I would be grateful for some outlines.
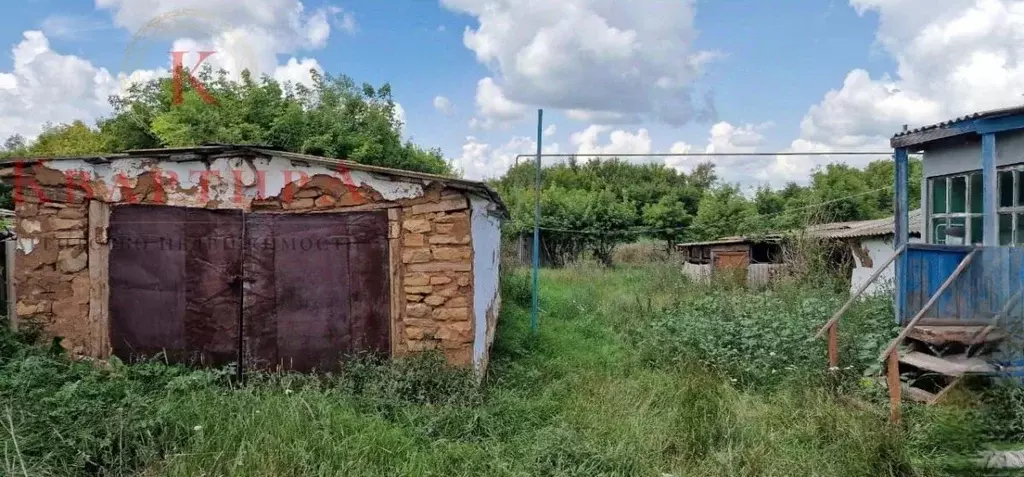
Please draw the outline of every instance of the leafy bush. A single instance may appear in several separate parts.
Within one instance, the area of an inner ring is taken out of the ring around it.
[[[824,340],[811,340],[812,335],[842,303],[842,296],[829,291],[804,289],[796,286],[786,286],[759,292],[713,285],[687,294],[677,305],[664,311],[660,317],[638,332],[638,345],[646,351],[647,358],[653,362],[674,363],[695,360],[720,370],[742,386],[775,387],[793,378],[803,379],[822,375],[826,368]],[[849,371],[862,372],[870,368],[880,350],[895,334],[890,309],[879,306],[889,301],[884,297],[865,300],[844,317],[841,362]]]

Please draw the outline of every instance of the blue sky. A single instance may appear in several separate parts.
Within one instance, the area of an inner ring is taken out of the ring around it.
[[[8,9],[0,21],[0,45],[9,53],[0,58],[0,135],[35,135],[43,121],[93,120],[105,113],[102,97],[118,88],[118,74],[158,75],[169,66],[169,48],[209,46],[227,66],[241,64],[282,79],[301,81],[308,66],[375,84],[389,82],[406,118],[405,134],[424,147],[439,146],[471,179],[500,175],[513,155],[535,149],[537,107],[545,108],[545,124],[556,126],[543,139],[550,152],[733,152],[886,150],[885,138],[904,124],[920,124],[978,109],[1018,103],[1024,71],[1017,64],[1022,51],[1024,8],[1020,0],[809,0],[777,2],[758,0],[633,0],[625,3],[606,0],[267,0],[247,3],[234,0],[28,0]],[[717,160],[720,177],[749,186],[804,180],[812,168],[839,158],[815,157],[757,159],[736,157]],[[178,22],[146,40],[143,55],[129,50],[132,35],[160,13],[190,11]],[[665,164],[685,171],[699,161],[675,158]]]

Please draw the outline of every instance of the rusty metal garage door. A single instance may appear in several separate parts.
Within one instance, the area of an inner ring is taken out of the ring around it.
[[[246,237],[244,307],[244,337],[246,344],[246,367],[254,367],[302,371],[335,369],[341,360],[355,353],[366,352],[386,354],[390,349],[387,223],[386,212],[360,212],[356,213],[299,215],[279,214],[252,214],[245,217]]]
[[[242,215],[240,211],[191,209],[163,206],[123,205],[112,207],[109,228],[110,247],[109,270],[110,295],[109,304],[111,345],[116,356],[132,361],[164,352],[170,362],[218,366],[237,361],[241,294],[241,243]]]
[[[335,369],[343,358],[361,352],[387,354],[390,349],[387,220],[385,212],[300,215],[276,214],[243,214],[239,211],[195,209],[160,206],[125,205],[113,207],[110,222],[110,337],[115,356],[131,361],[163,352],[171,362],[218,366],[243,360],[246,367],[303,371]]]

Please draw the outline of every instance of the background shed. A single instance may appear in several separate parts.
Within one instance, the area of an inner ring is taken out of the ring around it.
[[[73,353],[101,358],[113,355],[132,360],[162,352],[171,360],[206,366],[242,362],[246,368],[310,370],[331,370],[346,356],[361,353],[396,355],[439,348],[451,363],[485,369],[499,309],[500,221],[507,213],[498,195],[483,183],[365,165],[347,161],[241,146],[207,146],[192,148],[147,150],[100,157],[23,160],[7,163],[0,176],[15,187],[17,248],[15,259],[15,325],[39,327]]]

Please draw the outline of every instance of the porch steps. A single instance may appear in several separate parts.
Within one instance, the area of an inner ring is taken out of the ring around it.
[[[917,351],[901,352],[899,362],[913,367],[953,377],[957,377],[967,374],[991,374],[998,371],[983,359],[975,357],[969,357],[964,354],[941,357]]]
[[[1007,336],[1004,331],[997,329],[991,329],[986,334],[987,325],[919,325],[909,331],[908,338],[932,345],[939,346],[954,343],[965,345],[975,345],[1003,341]]]

